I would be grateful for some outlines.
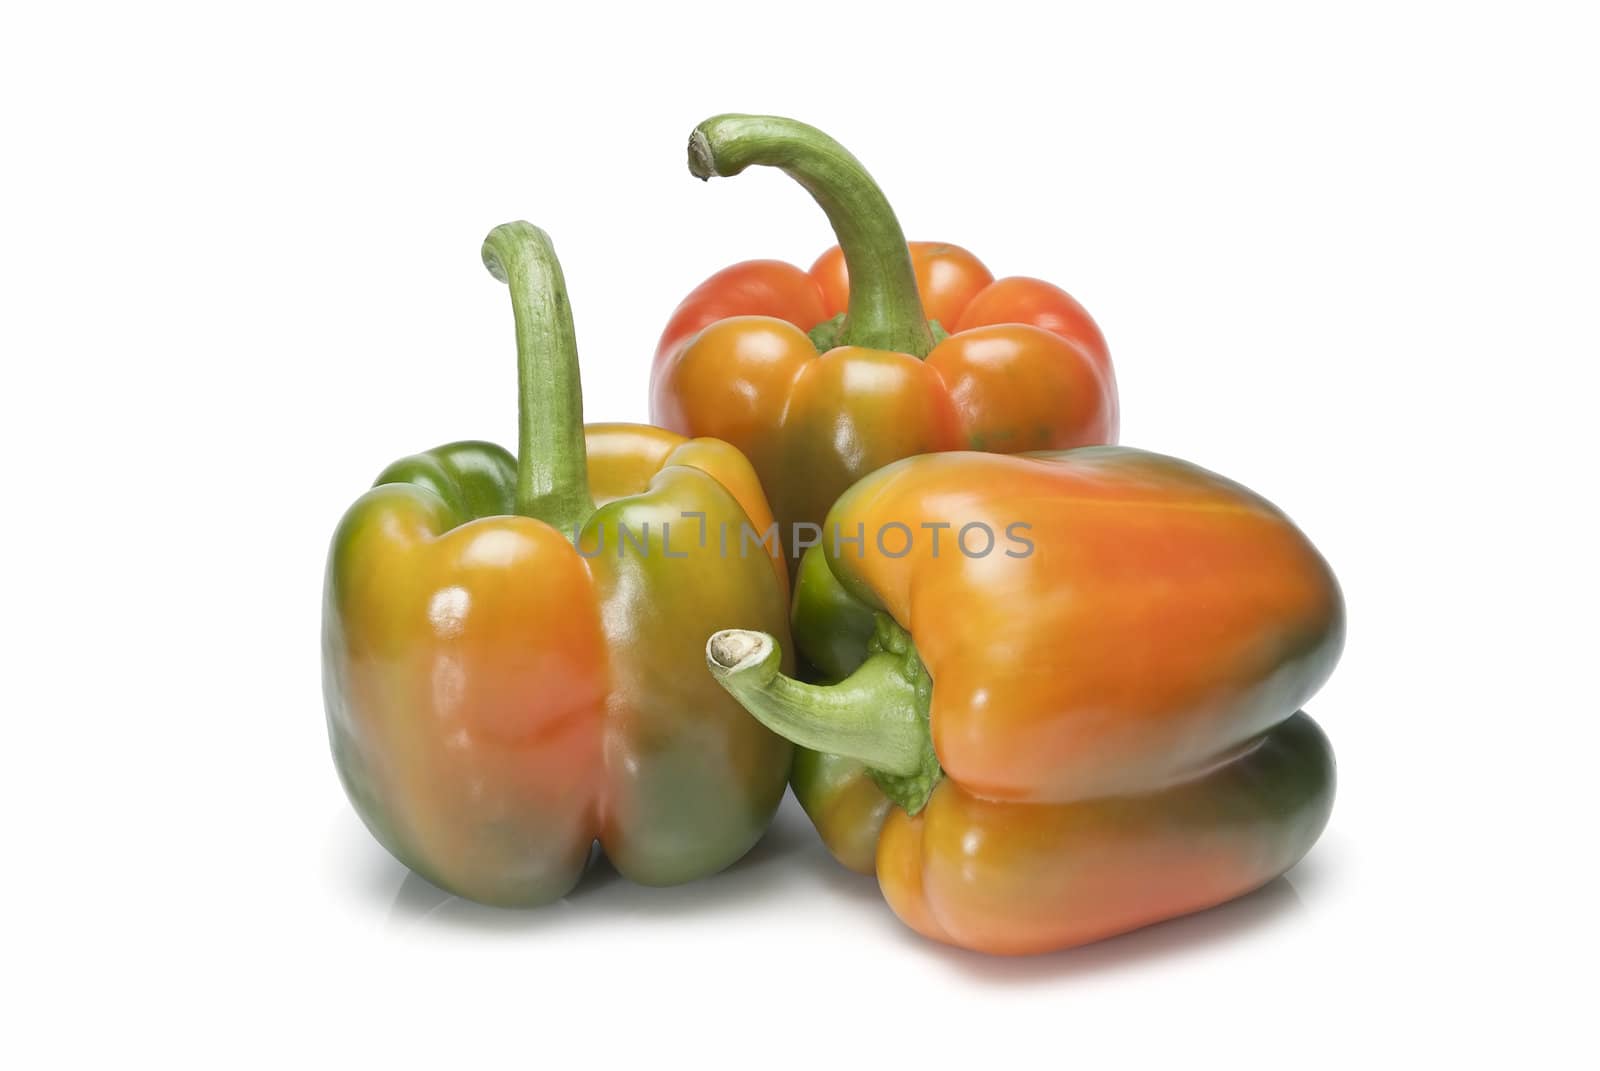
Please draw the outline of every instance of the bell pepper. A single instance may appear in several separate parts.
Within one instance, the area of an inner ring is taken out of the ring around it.
[[[840,498],[798,572],[792,626],[802,654],[830,684],[797,681],[782,671],[780,639],[745,629],[713,634],[705,656],[713,673],[758,719],[802,747],[792,787],[836,859],[877,876],[889,905],[911,928],[940,941],[992,953],[1031,953],[1072,946],[1221,903],[1274,879],[1306,854],[1328,820],[1335,769],[1327,740],[1301,707],[1330,674],[1343,644],[1343,602],[1335,577],[1310,541],[1272,504],[1233,482],[1176,459],[1117,446],[1013,456],[958,452],[907,459],[868,476]]]
[[[620,874],[644,884],[675,884],[715,872],[742,856],[764,832],[785,790],[792,748],[750,718],[703,673],[684,674],[708,632],[733,620],[770,631],[786,629],[787,575],[780,557],[724,553],[714,532],[770,524],[770,514],[750,464],[727,443],[628,424],[583,426],[575,341],[561,270],[546,235],[526,222],[496,227],[483,245],[484,264],[511,289],[519,364],[519,449],[516,457],[488,442],[456,442],[398,461],[344,514],[329,551],[323,610],[324,695],[331,747],[342,783],[367,827],[394,856],[428,880],[463,897],[495,905],[531,905],[560,898],[581,878],[596,840]]]
[[[751,165],[777,166],[799,182],[823,209],[839,241],[807,271],[767,259],[736,264],[707,279],[679,305],[660,339],[652,372],[652,420],[683,434],[717,436],[746,452],[763,481],[792,557],[798,557],[799,524],[818,525],[838,495],[865,474],[898,459],[922,453],[966,449],[1007,453],[1115,442],[1119,423],[1116,386],[1105,340],[1089,314],[1067,292],[1037,278],[995,278],[970,251],[944,242],[907,242],[886,198],[860,163],[828,135],[791,119],[725,114],[700,123],[689,142],[689,168],[699,178],[736,175]]]

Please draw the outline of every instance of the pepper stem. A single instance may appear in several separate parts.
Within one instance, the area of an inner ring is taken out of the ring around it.
[[[906,633],[885,615],[880,615],[868,658],[846,679],[834,685],[806,684],[784,675],[780,669],[781,649],[771,634],[745,630],[725,630],[711,635],[706,648],[707,665],[716,681],[767,728],[802,747],[866,763],[884,793],[913,815],[922,809],[941,774],[928,729],[931,682]]]
[[[541,520],[565,533],[573,532],[595,510],[588,487],[581,390],[575,333],[562,270],[547,233],[531,224],[519,221],[493,228],[482,246],[482,260],[493,277],[508,284],[514,314],[518,360],[519,439],[515,509],[518,514]]]
[[[906,240],[888,200],[859,161],[834,139],[807,124],[781,117],[728,114],[705,120],[691,134],[688,151],[689,169],[698,178],[735,176],[751,165],[776,166],[804,187],[826,214],[843,252],[850,283],[849,306],[834,343],[905,352],[922,359],[936,344],[923,309]]]

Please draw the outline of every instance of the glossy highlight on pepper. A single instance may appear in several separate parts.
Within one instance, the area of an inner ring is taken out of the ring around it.
[[[966,449],[1010,453],[1115,442],[1118,428],[1117,388],[1104,338],[1086,311],[1067,292],[1041,280],[1017,276],[997,280],[972,253],[945,242],[907,242],[887,200],[860,163],[828,135],[794,120],[768,116],[722,115],[700,124],[690,140],[689,169],[699,177],[736,175],[751,165],[774,166],[792,176],[823,208],[840,242],[807,271],[771,259],[738,263],[707,279],[679,305],[659,341],[652,377],[652,419],[674,431],[726,439],[748,455],[764,483],[783,530],[820,522],[838,495],[866,473],[913,454]]]
[[[799,571],[791,625],[801,653],[827,684],[795,681],[781,668],[781,640],[739,629],[713,634],[705,652],[711,672],[758,718],[802,747],[793,778],[795,792],[837,859],[855,869],[876,873],[888,902],[903,920],[928,937],[981,951],[1014,954],[1068,947],[1220,903],[1268,882],[1299,860],[1319,836],[1331,810],[1335,765],[1326,738],[1301,708],[1329,676],[1342,648],[1345,616],[1337,582],[1319,552],[1279,510],[1244,487],[1178,459],[1115,446],[1012,456],[951,452],[900,461],[862,480],[837,501],[824,528],[852,532],[898,522],[923,535],[908,554],[886,553],[872,540],[809,549]],[[1018,521],[1028,523],[1031,553],[936,554],[929,537],[940,524],[981,523],[996,531]]]
[[[706,674],[684,674],[707,632],[736,621],[767,631],[786,629],[787,577],[781,559],[765,552],[733,557],[696,535],[697,525],[765,528],[772,521],[753,469],[729,444],[638,425],[582,425],[576,346],[564,283],[547,235],[527,223],[498,226],[483,244],[484,264],[511,290],[519,361],[519,449],[516,457],[487,442],[456,442],[397,462],[344,514],[330,546],[323,608],[324,694],[330,741],[341,780],[365,824],[399,860],[442,888],[491,905],[531,905],[558,899],[578,883],[597,840],[620,874],[645,884],[672,884],[714,873],[742,856],[764,832],[785,789],[792,747],[747,716]]]

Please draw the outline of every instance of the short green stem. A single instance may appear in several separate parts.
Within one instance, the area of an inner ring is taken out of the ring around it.
[[[880,615],[868,658],[849,676],[833,686],[802,683],[781,673],[779,644],[770,634],[745,630],[724,630],[709,637],[706,650],[707,665],[717,681],[758,720],[774,732],[805,748],[858,760],[870,768],[876,781],[889,797],[913,815],[922,808],[941,774],[929,732],[930,679],[907,636],[888,616]]]
[[[844,255],[850,283],[849,306],[835,342],[903,352],[922,358],[934,347],[934,339],[924,313],[906,240],[888,200],[860,162],[831,137],[806,124],[780,117],[729,114],[707,119],[694,130],[689,143],[689,169],[696,177],[735,176],[751,165],[778,167],[806,189],[828,217]]]
[[[541,520],[566,533],[571,533],[595,510],[588,487],[581,390],[575,333],[562,270],[547,233],[527,222],[512,222],[493,228],[482,246],[482,258],[491,275],[508,284],[514,314],[518,357],[519,430],[516,513]]]

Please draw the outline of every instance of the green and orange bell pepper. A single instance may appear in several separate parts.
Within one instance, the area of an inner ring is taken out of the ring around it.
[[[768,508],[749,462],[727,443],[626,424],[583,427],[575,341],[561,270],[544,232],[522,222],[495,228],[483,246],[484,262],[511,289],[519,359],[519,448],[517,458],[488,443],[455,443],[397,462],[344,514],[329,551],[323,610],[324,694],[330,740],[342,782],[366,825],[397,858],[442,888],[494,905],[536,904],[560,897],[578,882],[597,839],[620,874],[647,884],[677,883],[715,872],[742,856],[761,837],[785,790],[792,747],[746,715],[704,672],[686,673],[710,632],[733,623],[782,634],[787,622],[787,576],[781,557],[724,553],[707,531],[770,524]]]
[[[839,240],[808,272],[777,260],[736,263],[705,281],[675,311],[657,346],[651,390],[653,421],[683,434],[716,436],[742,449],[761,476],[791,555],[798,555],[798,525],[820,523],[837,496],[866,473],[913,454],[968,449],[1008,453],[1116,442],[1118,420],[1116,385],[1104,338],[1086,311],[1067,292],[1035,278],[995,278],[971,252],[946,243],[907,243],[887,200],[859,162],[830,137],[804,124],[776,117],[723,115],[700,124],[689,143],[689,169],[699,177],[736,175],[753,164],[782,168],[822,206]]]
[[[707,644],[706,662],[725,688],[767,725],[801,746],[793,788],[832,852],[847,866],[876,873],[889,905],[909,925],[931,938],[992,953],[1028,953],[1072,946],[1213,905],[1258,887],[1291,867],[1319,836],[1331,809],[1335,768],[1326,738],[1300,708],[1330,674],[1343,644],[1343,603],[1335,578],[1311,542],[1272,504],[1234,483],[1182,461],[1117,446],[1018,456],[955,452],[902,460],[863,479],[838,500],[798,573],[792,625],[801,654],[832,684],[803,683],[783,673],[781,640],[750,630],[719,631]]]

